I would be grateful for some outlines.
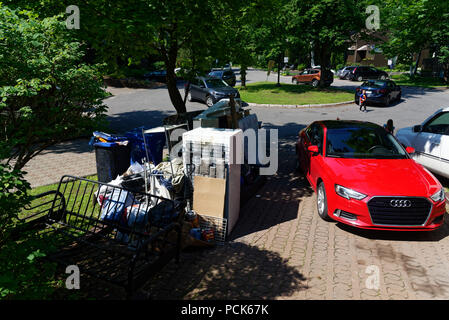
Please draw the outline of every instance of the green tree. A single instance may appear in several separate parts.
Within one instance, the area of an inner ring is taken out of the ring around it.
[[[12,10],[6,7],[0,7],[0,120],[3,129],[0,134],[0,159],[7,159],[7,164],[13,164],[15,170],[20,170],[31,159],[47,147],[64,139],[78,136],[98,127],[99,122],[104,119],[106,108],[101,102],[106,96],[98,66],[89,66],[82,62],[83,54],[80,43],[72,40],[70,32],[61,17],[39,19],[32,12]]]
[[[279,62],[279,57],[283,52],[286,41],[284,25],[285,21],[284,18],[283,5],[287,2],[283,0],[252,0],[254,1],[243,2],[237,1],[229,2],[228,9],[222,16],[223,29],[226,30],[226,35],[223,40],[223,46],[228,60],[240,65],[241,84],[242,88],[246,86],[246,80],[247,68],[256,63],[257,57],[261,55],[266,62],[271,59],[275,59]]]
[[[314,52],[316,60],[320,65],[323,71],[329,70],[331,57],[332,54],[344,53],[347,49],[347,45],[351,35],[362,30],[367,16],[365,12],[366,8],[365,1],[345,0],[292,0],[290,6],[291,18],[288,23],[289,33],[295,34],[298,39],[294,42],[301,42],[307,47]],[[322,80],[320,85],[323,85]]]
[[[184,49],[189,50],[195,45],[196,50],[194,52],[198,59],[209,56],[209,48],[220,38],[217,34],[219,30],[216,15],[220,14],[222,3],[210,0],[120,0],[112,2],[105,0],[85,1],[79,5],[81,16],[81,28],[78,36],[85,38],[102,58],[110,64],[119,57],[130,62],[137,61],[150,54],[159,54],[164,62],[167,73],[167,88],[171,102],[178,113],[186,113],[185,102],[177,87],[175,71],[180,51]],[[83,16],[90,17],[83,20]]]
[[[383,51],[390,56],[398,56],[399,61],[410,65],[412,75],[416,74],[417,67],[421,54],[424,49],[430,49],[436,56],[442,64],[445,71],[445,80],[449,82],[449,25],[447,22],[449,19],[449,1],[425,0],[385,0],[378,3],[381,10],[381,30],[386,36],[388,40],[382,45]]]

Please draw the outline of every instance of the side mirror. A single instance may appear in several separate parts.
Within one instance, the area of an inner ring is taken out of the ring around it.
[[[417,133],[415,132],[421,132],[422,130],[422,126],[420,125],[415,125],[413,128],[413,132]]]
[[[319,150],[318,146],[314,145],[312,145],[307,148],[309,152],[314,153],[318,153],[319,151]]]
[[[415,153],[415,149],[412,147],[406,147],[406,152],[410,154],[411,154]]]

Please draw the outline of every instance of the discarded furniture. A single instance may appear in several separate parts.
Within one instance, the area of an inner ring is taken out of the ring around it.
[[[58,262],[63,266],[75,265],[79,267],[81,275],[85,273],[96,278],[125,288],[128,299],[153,275],[160,270],[174,257],[178,263],[181,246],[181,225],[184,213],[183,203],[143,193],[132,192],[121,187],[72,176],[63,176],[57,189],[37,196],[37,199],[45,197],[49,201],[44,201],[32,208],[32,213],[25,218],[28,224],[44,227],[46,231],[53,232],[57,251],[47,256],[50,260]]]

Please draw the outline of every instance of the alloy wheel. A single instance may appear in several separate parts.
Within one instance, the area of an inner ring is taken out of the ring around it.
[[[319,188],[318,190],[317,199],[317,206],[320,216],[322,216],[324,212],[324,205],[325,207],[324,198],[324,193],[322,189],[323,188]]]
[[[210,107],[214,104],[213,101],[212,97],[208,96],[206,100],[206,103],[208,107]]]

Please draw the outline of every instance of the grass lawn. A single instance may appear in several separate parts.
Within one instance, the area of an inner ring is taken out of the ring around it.
[[[430,88],[444,88],[449,87],[449,85],[448,84],[444,84],[441,79],[437,78],[416,76],[415,78],[409,78],[411,77],[407,74],[402,74],[400,75],[392,75],[391,77],[396,83],[396,84],[404,86],[414,86]]]
[[[54,197],[54,193],[49,195],[38,199],[33,200],[31,204],[31,208],[37,206],[40,204],[48,203],[40,207],[38,211],[43,211],[51,207],[51,201]],[[34,196],[48,191],[57,190],[59,182],[54,184],[43,186],[41,186],[34,188],[30,191],[30,195]],[[73,197],[68,200],[67,206],[73,206],[75,200],[75,207],[81,207],[79,206],[85,207],[91,205],[88,202],[88,198],[83,199],[83,203],[81,203],[81,197],[75,198],[77,197]],[[77,182],[74,189],[75,191],[79,186],[80,190],[84,190],[86,183],[84,182]],[[22,213],[21,218],[31,213],[36,212],[36,210],[28,211],[24,210]],[[94,175],[85,177],[87,179],[97,181],[97,175]],[[67,191],[71,188],[73,183],[69,183]],[[57,205],[60,203],[58,202],[55,204]]]
[[[335,103],[354,100],[354,96],[353,92],[343,90],[330,87],[326,88],[313,88],[312,86],[300,84],[300,85],[281,83],[281,87],[277,87],[275,82],[257,82],[248,84],[246,88],[236,87],[240,91],[241,99],[246,102],[250,103],[267,104],[299,105],[316,104]]]

